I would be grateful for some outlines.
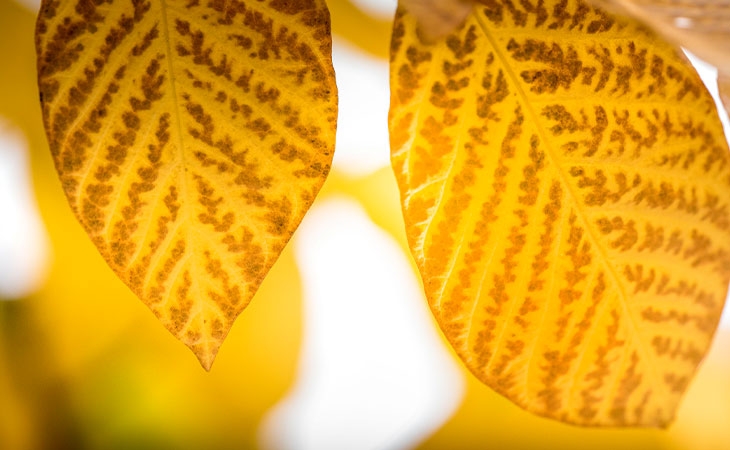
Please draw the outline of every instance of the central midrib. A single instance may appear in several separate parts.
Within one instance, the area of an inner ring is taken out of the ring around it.
[[[585,213],[576,200],[578,197],[574,191],[572,185],[568,182],[568,178],[560,164],[551,145],[551,141],[546,134],[518,78],[514,72],[508,60],[501,50],[480,13],[476,9],[473,13],[485,36],[493,48],[513,86],[515,86],[520,100],[546,147],[546,153],[553,165],[562,185],[567,189],[566,194],[570,204],[574,206],[577,216],[587,233],[588,240],[598,253],[602,263],[613,284],[618,290],[618,302],[629,322],[632,336],[637,343],[637,348],[652,380],[649,384],[661,385],[661,379],[656,372],[646,347],[640,336],[636,320],[628,307],[627,295],[616,271],[608,262],[606,251],[597,238],[585,215]],[[506,321],[500,332],[500,336],[504,333],[506,326]],[[624,359],[626,354],[622,355]]]

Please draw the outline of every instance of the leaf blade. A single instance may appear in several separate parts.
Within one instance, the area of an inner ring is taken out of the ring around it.
[[[527,410],[575,424],[666,426],[671,420],[680,397],[710,343],[727,291],[730,243],[725,208],[730,208],[727,147],[711,100],[698,78],[672,49],[631,24],[577,2],[523,3],[484,1],[459,31],[432,47],[418,40],[415,20],[401,10],[394,26],[391,66],[391,160],[399,184],[409,243],[420,270],[431,309],[445,334],[469,369],[481,380]]]
[[[332,161],[337,111],[328,13],[323,1],[250,3],[244,2],[177,3],[116,0],[106,3],[44,1],[37,25],[38,70],[44,122],[57,169],[71,207],[109,265],[176,337],[190,347],[207,370],[234,320],[246,306],[321,188]]]

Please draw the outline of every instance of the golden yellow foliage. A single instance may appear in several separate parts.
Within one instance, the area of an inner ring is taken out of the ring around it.
[[[337,110],[337,96],[332,65],[329,15],[322,0],[250,2],[183,2],[138,0],[106,2],[43,0],[36,31],[40,95],[45,126],[55,164],[71,207],[109,265],[175,336],[190,347],[207,370],[236,317],[244,309],[316,196],[329,170],[333,152]]]
[[[391,62],[391,106],[390,119],[392,162],[398,180],[408,237],[431,307],[443,331],[465,364],[479,379],[524,408],[541,415],[576,424],[665,426],[672,421],[680,398],[708,348],[722,310],[730,276],[730,159],[714,104],[694,71],[677,51],[632,22],[612,16],[576,0],[546,2],[482,0],[461,28],[434,46],[418,40],[415,19],[401,9],[394,25]]]

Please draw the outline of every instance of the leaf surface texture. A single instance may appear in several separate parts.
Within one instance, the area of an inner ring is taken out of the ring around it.
[[[723,308],[730,272],[730,160],[714,103],[694,71],[671,46],[660,41],[642,27],[572,0],[520,1],[483,0],[460,29],[433,46],[419,41],[415,19],[401,9],[396,18],[392,42],[390,118],[392,165],[399,184],[409,243],[421,274],[430,306],[444,333],[466,365],[479,379],[529,411],[573,424],[666,426],[673,418],[681,396],[707,350]]]
[[[43,118],[55,164],[71,208],[109,265],[174,335],[190,347],[207,370],[236,317],[244,309],[311,204],[329,170],[333,154],[337,109],[337,96],[332,65],[329,14],[322,0],[221,1],[123,0],[93,1],[43,0],[37,24],[36,45]]]

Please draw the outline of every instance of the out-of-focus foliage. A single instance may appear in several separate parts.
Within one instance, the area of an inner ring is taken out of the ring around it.
[[[383,20],[369,15],[360,9],[349,0],[331,0],[327,2],[332,20],[332,30],[333,34],[345,39],[355,45],[362,51],[370,55],[387,59],[389,53],[392,22],[388,20]]]
[[[591,0],[596,4],[633,17],[646,23],[671,42],[686,48],[709,63],[717,67],[720,71],[730,73],[730,29],[728,25],[730,21],[730,3],[726,0],[713,0],[707,1],[701,0],[677,1],[655,0]]]
[[[402,0],[400,4],[409,14],[413,15],[418,24],[417,31],[420,36],[429,42],[433,42],[446,36],[462,25],[474,6],[472,0]]]
[[[687,49],[717,68],[721,80],[730,77],[730,2],[723,0],[702,1],[628,0],[592,0],[597,4],[634,17],[648,24],[670,41]],[[727,82],[720,84],[720,91],[728,93],[729,88]],[[725,109],[730,112],[730,101],[726,98],[722,99]]]

